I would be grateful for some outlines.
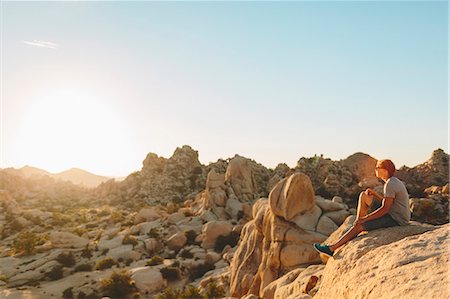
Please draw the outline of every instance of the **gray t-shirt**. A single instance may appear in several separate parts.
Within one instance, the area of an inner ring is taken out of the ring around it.
[[[384,197],[390,197],[394,198],[393,202],[388,213],[400,226],[408,225],[411,217],[411,213],[409,207],[409,196],[406,187],[402,181],[395,177],[390,177],[386,182],[384,186]]]

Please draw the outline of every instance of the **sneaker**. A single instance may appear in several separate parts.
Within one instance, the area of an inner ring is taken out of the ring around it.
[[[328,245],[320,245],[320,243],[314,243],[313,245],[316,251],[319,251],[317,252],[322,253],[330,257],[332,257],[334,253],[329,247]]]

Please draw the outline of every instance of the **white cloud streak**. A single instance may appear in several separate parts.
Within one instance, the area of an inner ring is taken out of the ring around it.
[[[45,41],[39,40],[34,40],[32,41],[21,41],[25,44],[33,46],[46,48],[53,49],[59,49],[59,45],[52,42]]]

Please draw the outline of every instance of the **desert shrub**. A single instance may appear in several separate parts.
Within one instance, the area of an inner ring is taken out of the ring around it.
[[[92,257],[93,255],[92,256],[92,251],[87,244],[86,247],[82,250],[81,255],[81,257],[85,258],[89,258],[88,259]]]
[[[129,235],[125,235],[122,241],[123,246],[124,245],[130,244],[134,247],[133,248],[138,244],[138,239],[137,241],[136,237]]]
[[[24,227],[20,222],[15,219],[13,220],[9,223],[9,229],[13,232],[17,232],[21,231]]]
[[[195,245],[197,244],[195,240],[196,236],[197,238],[197,234],[194,230],[190,230],[185,232],[185,237],[186,235],[187,240],[186,244],[189,245]]]
[[[107,210],[104,209],[100,211],[97,215],[100,217],[108,216],[109,215],[113,215]],[[119,213],[121,212],[116,212]]]
[[[92,271],[92,265],[88,264],[80,264],[75,267],[74,272],[79,272]]]
[[[180,299],[181,297],[181,291],[178,289],[175,290],[171,288],[167,288],[165,289],[154,298],[157,299]]]
[[[113,211],[109,217],[109,221],[113,223],[117,223],[122,222],[125,218],[122,213],[118,211],[114,211],[114,213]]]
[[[162,263],[164,259],[161,257],[157,255],[152,257],[147,261],[146,265],[149,266],[153,266],[158,265]]]
[[[125,265],[128,266],[134,261],[132,258],[127,258],[125,261]]]
[[[224,297],[226,292],[223,286],[218,286],[214,281],[209,283],[208,284],[205,289],[205,291],[204,298],[207,299],[218,298],[222,298]]]
[[[160,271],[164,279],[171,281],[176,280],[180,278],[180,272],[178,268],[176,267],[164,267],[160,269]]]
[[[125,297],[129,294],[135,290],[134,284],[131,278],[131,273],[126,270],[122,270],[118,272],[114,271],[109,278],[101,280],[101,285],[103,290],[107,296],[114,298],[121,298]]]
[[[35,233],[26,230],[26,231],[21,232],[14,241],[13,244],[13,249],[17,252],[24,252],[24,254],[28,255],[34,253],[35,246],[38,244],[39,238]]]
[[[62,253],[57,256],[56,260],[61,264],[64,266],[68,267],[72,267],[76,263],[75,258],[72,252],[68,252],[70,253]]]
[[[53,211],[52,216],[51,224],[55,226],[63,226],[71,222],[71,218],[70,217],[59,212],[54,212]]]
[[[204,297],[200,294],[200,290],[196,287],[192,285],[188,285],[183,291],[181,295],[182,298],[189,299],[199,299]]]
[[[66,289],[63,292],[63,298],[70,299],[72,299],[74,296],[73,291],[73,287],[70,287]]]
[[[193,258],[193,254],[188,250],[186,249],[182,249],[180,253],[179,254],[180,257],[187,258]]]
[[[114,265],[116,265],[116,263],[112,257],[107,257],[107,258],[97,261],[96,266],[96,270],[102,270],[110,268]]]
[[[80,227],[77,227],[73,229],[72,232],[77,235],[80,236],[81,236],[87,232],[88,231],[84,228]]]
[[[57,280],[62,278],[63,276],[63,266],[61,265],[56,265],[58,266],[54,266],[50,271],[46,273],[46,276],[51,280]]]
[[[0,281],[7,282],[8,280],[7,276],[5,275],[0,275]]]
[[[190,278],[193,280],[204,276],[204,274],[211,270],[215,269],[215,267],[213,264],[207,263],[206,262],[204,263],[196,264],[190,268]]]
[[[177,212],[181,207],[179,203],[175,203],[173,204],[168,206],[167,208],[167,212],[170,214]]]
[[[148,231],[147,235],[152,238],[159,239],[160,237],[160,233],[158,229],[156,228],[151,228],[149,232]]]
[[[232,231],[229,235],[223,236],[219,236],[216,240],[216,242],[214,248],[215,251],[220,253],[226,245],[230,245],[232,247],[236,246],[239,240],[240,234],[237,232]]]

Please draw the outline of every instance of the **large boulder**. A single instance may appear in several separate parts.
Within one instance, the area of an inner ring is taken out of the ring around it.
[[[89,242],[89,240],[85,238],[80,237],[74,234],[67,232],[51,232],[50,235],[50,241],[52,245],[53,248],[82,248],[86,246]]]
[[[302,173],[296,173],[276,184],[269,195],[269,202],[271,210],[275,215],[280,216],[289,221],[297,215],[313,209],[315,203],[314,192],[311,182],[308,176]]]
[[[138,224],[144,222],[151,222],[160,218],[161,216],[155,209],[151,208],[143,208],[136,214],[135,219],[135,224]]]
[[[179,232],[169,237],[169,239],[167,241],[167,246],[170,250],[174,250],[176,251],[180,249],[185,245],[187,241],[187,237],[186,237],[184,232]]]
[[[139,267],[130,270],[131,274],[132,272],[131,278],[134,280],[136,288],[143,294],[148,294],[153,293],[162,289],[166,287],[167,283],[162,276],[161,272],[157,270],[153,269],[149,267]]]
[[[218,237],[221,236],[226,236],[230,234],[233,228],[232,224],[226,221],[213,221],[206,223],[203,227],[202,233],[203,239],[201,246],[206,249],[210,249],[214,248]]]
[[[352,240],[336,252],[334,257],[329,259],[323,273],[318,292],[314,298],[349,298],[350,294],[352,298],[449,298],[449,291],[448,286],[450,282],[447,273],[447,268],[450,261],[450,252],[444,244],[448,243],[449,224],[439,227],[413,225],[376,230]],[[334,239],[339,236],[333,236]]]
[[[230,184],[236,196],[244,201],[248,201],[254,199],[254,194],[257,190],[257,185],[254,176],[250,160],[240,156],[236,155],[233,159],[231,159],[227,168],[225,175],[225,181]]]

